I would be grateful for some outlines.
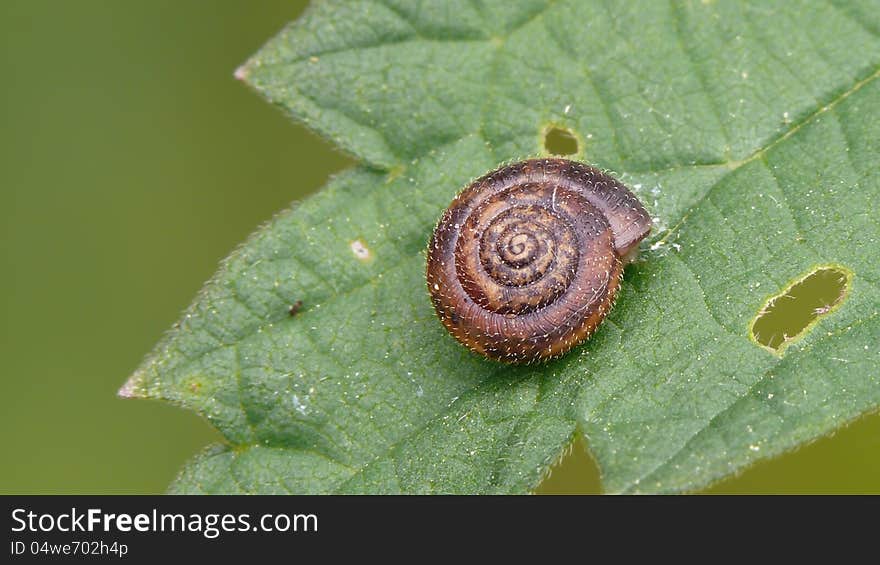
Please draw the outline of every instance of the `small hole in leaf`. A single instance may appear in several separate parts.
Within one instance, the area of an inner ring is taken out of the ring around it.
[[[578,153],[579,149],[579,145],[577,137],[571,130],[555,126],[552,126],[545,130],[544,139],[544,147],[548,154],[555,155],[572,155]]]
[[[836,309],[846,298],[852,276],[850,270],[837,266],[827,266],[818,268],[790,285],[780,294],[770,298],[759,312],[752,325],[750,335],[755,342],[777,353],[781,353],[787,345],[800,338],[819,320]]]

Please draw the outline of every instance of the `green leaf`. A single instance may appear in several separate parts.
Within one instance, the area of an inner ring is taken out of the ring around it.
[[[122,395],[163,399],[196,410],[212,421],[229,441],[192,461],[172,488],[177,492],[372,492],[449,493],[529,492],[579,431],[585,434],[609,492],[668,492],[694,489],[829,432],[880,404],[880,262],[877,254],[880,226],[873,204],[880,199],[880,7],[877,2],[661,2],[540,1],[432,2],[376,1],[320,2],[268,44],[237,73],[257,91],[361,160],[362,166],[340,175],[318,194],[274,219],[231,255],[184,316],[122,390]],[[461,186],[504,161],[542,153],[541,131],[549,124],[568,128],[583,142],[577,158],[611,170],[639,194],[656,220],[639,262],[627,268],[619,301],[594,338],[557,362],[511,368],[475,357],[448,336],[434,314],[424,284],[425,245],[437,219]],[[749,327],[766,300],[821,264],[839,264],[854,273],[848,298],[778,357],[749,339]],[[287,309],[301,299],[302,309],[292,317]]]

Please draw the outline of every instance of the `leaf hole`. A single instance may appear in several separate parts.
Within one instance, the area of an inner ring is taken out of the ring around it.
[[[852,272],[841,266],[821,266],[795,281],[779,294],[768,299],[755,318],[750,329],[750,337],[754,342],[780,355],[788,345],[802,337],[823,317],[829,314],[842,304],[847,295],[852,277]]]
[[[555,125],[551,125],[544,128],[543,139],[543,144],[546,152],[551,155],[573,155],[578,153],[580,144],[577,135],[570,129]]]

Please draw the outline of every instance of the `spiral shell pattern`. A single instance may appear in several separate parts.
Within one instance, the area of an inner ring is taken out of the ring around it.
[[[428,249],[427,284],[438,316],[450,333],[462,344],[491,359],[513,363],[527,363],[561,355],[590,336],[604,318],[616,297],[624,261],[650,231],[650,217],[634,195],[623,185],[605,173],[581,163],[560,159],[535,159],[507,165],[473,182],[456,197],[437,225]]]

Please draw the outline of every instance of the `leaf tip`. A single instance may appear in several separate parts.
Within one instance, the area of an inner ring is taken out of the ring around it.
[[[143,390],[140,372],[136,372],[121,386],[117,392],[117,397],[127,399],[136,398],[145,398],[146,396],[145,391]]]
[[[233,74],[234,78],[237,80],[244,82],[247,80],[249,70],[247,65],[249,64],[245,63],[236,68]]]

